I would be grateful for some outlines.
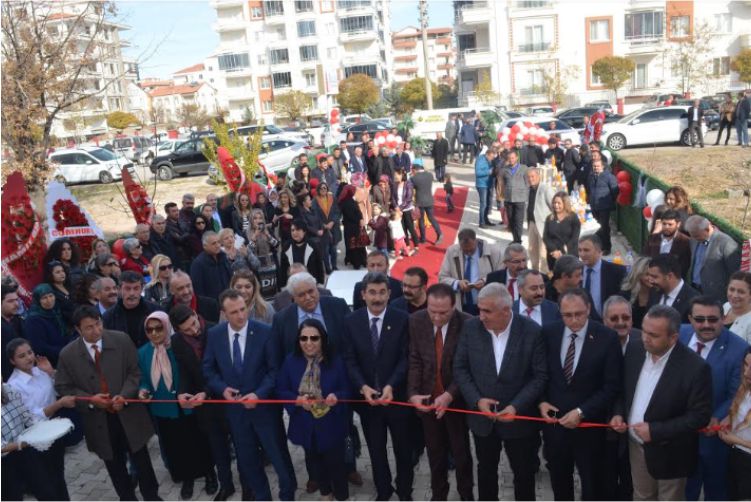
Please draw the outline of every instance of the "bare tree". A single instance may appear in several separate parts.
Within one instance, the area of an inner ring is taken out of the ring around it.
[[[705,20],[695,24],[691,33],[687,36],[676,42],[670,44],[667,50],[667,55],[671,63],[671,70],[673,75],[681,79],[681,91],[685,94],[691,92],[699,92],[699,88],[705,91],[710,84],[712,79],[717,77],[712,74],[710,67],[712,59],[714,43],[713,29]]]

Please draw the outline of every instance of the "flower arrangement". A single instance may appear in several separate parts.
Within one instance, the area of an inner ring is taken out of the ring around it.
[[[98,237],[95,235],[77,235],[74,233],[70,235],[66,235],[66,229],[86,227],[86,233],[91,233],[88,229],[89,223],[86,216],[81,210],[77,203],[69,199],[59,199],[52,205],[52,220],[54,221],[56,230],[76,243],[80,249],[82,262],[86,262],[90,258],[92,243]]]
[[[144,187],[139,183],[133,179],[128,169],[124,167],[122,169],[122,176],[123,184],[127,201],[137,223],[144,223],[150,225],[153,216],[155,212],[153,204]]]

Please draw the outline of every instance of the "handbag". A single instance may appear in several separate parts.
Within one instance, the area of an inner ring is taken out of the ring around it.
[[[361,227],[358,235],[350,237],[348,243],[350,249],[364,248],[370,245],[370,239],[368,235],[367,230],[363,227]]]

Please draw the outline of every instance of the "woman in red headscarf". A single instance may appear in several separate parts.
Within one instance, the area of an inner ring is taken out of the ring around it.
[[[366,260],[367,232],[365,232],[365,223],[363,215],[355,198],[356,190],[356,186],[347,184],[343,188],[339,196],[338,201],[342,216],[346,252],[345,257],[345,264],[351,264],[354,269],[358,269],[365,266]]]

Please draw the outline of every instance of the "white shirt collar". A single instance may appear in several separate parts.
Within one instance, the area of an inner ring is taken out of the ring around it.
[[[376,315],[372,313],[369,309],[367,309],[369,325],[371,323],[373,318],[377,318],[380,320],[377,322],[383,322],[386,312],[387,309],[384,309],[380,314]]]
[[[704,359],[706,359],[713,346],[717,339],[717,338],[710,341],[705,342],[700,340],[695,332],[694,332],[689,342],[688,346],[692,351],[697,352],[697,344],[701,342],[704,346],[700,355]]]
[[[646,352],[646,364],[654,368],[660,366],[664,366],[667,362],[667,361],[675,346],[674,344],[668,351],[657,359],[657,361],[654,361],[651,353]]]
[[[513,320],[513,313],[512,311],[511,317],[506,328],[502,331],[497,333],[486,328],[486,329],[491,335],[501,337],[507,337],[510,335],[510,331]]]
[[[541,304],[538,305],[533,307],[529,307],[521,297],[519,298],[520,306],[520,310],[519,308],[520,313],[522,312],[526,312],[527,308],[531,308],[533,312],[536,312],[541,311]]]
[[[585,335],[586,335],[588,328],[588,319],[585,324],[580,330],[576,331],[577,335],[577,340],[583,340]],[[567,327],[565,327],[564,332],[564,339],[571,336],[570,335],[575,332],[573,331]]]
[[[684,284],[684,280],[682,279],[681,278],[677,286],[673,290],[669,292],[667,296],[673,300],[677,297],[677,295],[680,291]]]
[[[247,320],[244,325],[238,330],[234,330],[231,325],[227,323],[228,334],[232,336],[236,333],[240,334],[240,338],[244,338],[246,335],[249,323]]]

